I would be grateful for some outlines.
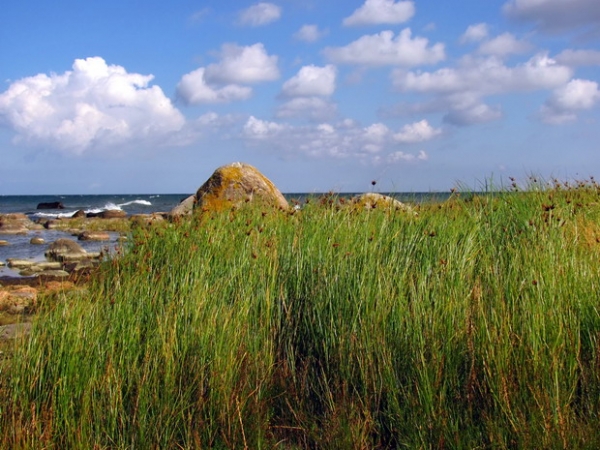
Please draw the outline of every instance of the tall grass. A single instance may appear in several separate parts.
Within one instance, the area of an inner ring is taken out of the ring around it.
[[[104,266],[85,298],[66,298],[38,316],[30,337],[16,344],[15,353],[4,369],[0,402],[2,445],[8,448],[542,448],[600,448],[600,264],[600,192],[594,181],[576,186],[556,185],[484,196],[456,195],[446,202],[419,206],[418,216],[387,210],[354,211],[337,198],[314,198],[298,213],[248,208],[214,214],[204,213],[182,223],[135,229],[130,249]]]

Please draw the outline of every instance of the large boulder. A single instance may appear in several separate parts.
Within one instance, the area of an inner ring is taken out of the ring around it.
[[[247,202],[259,202],[266,205],[289,210],[289,204],[285,198],[272,182],[254,167],[244,163],[236,162],[218,168],[212,175],[198,190],[195,196],[196,208],[210,211],[227,209],[239,206]]]
[[[46,258],[56,261],[61,261],[65,259],[84,258],[87,256],[86,250],[76,242],[67,238],[60,238],[50,244],[45,254]]]

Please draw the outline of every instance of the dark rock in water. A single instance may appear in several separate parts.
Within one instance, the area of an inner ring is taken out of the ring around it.
[[[45,240],[41,237],[37,236],[30,238],[30,244],[35,245],[41,245],[45,244]]]
[[[236,162],[217,169],[213,174],[198,190],[196,194],[196,208],[212,211],[226,209],[239,206],[247,202],[259,202],[266,205],[289,210],[289,204],[285,198],[272,182],[254,167],[244,163]]]
[[[45,254],[47,258],[52,260],[59,261],[68,256],[72,255],[76,255],[80,257],[85,257],[87,254],[86,250],[80,245],[76,242],[70,239],[65,238],[61,238],[50,244]]]
[[[40,203],[37,205],[37,209],[65,209],[65,207],[62,203],[62,202],[57,201],[55,202],[44,202]]]

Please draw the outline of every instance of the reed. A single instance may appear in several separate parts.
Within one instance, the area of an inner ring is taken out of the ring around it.
[[[455,194],[446,202],[418,205],[418,215],[375,209],[368,211],[350,209],[337,197],[313,198],[295,214],[252,207],[195,215],[192,220],[134,229],[126,252],[106,263],[84,296],[64,296],[40,313],[28,338],[15,343],[12,357],[1,366],[0,419],[2,446],[9,448],[428,448],[600,448],[600,339],[599,288],[600,225],[599,188],[593,180],[568,186],[531,180],[528,186],[485,195]]]

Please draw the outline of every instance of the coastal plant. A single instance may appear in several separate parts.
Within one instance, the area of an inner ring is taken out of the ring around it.
[[[530,180],[533,186],[479,194],[457,191],[446,201],[415,205],[416,215],[394,210],[349,208],[342,196],[311,197],[300,209],[289,212],[251,205],[217,212],[199,211],[189,220],[134,228],[125,252],[104,264],[84,295],[65,297],[38,316],[30,336],[15,344],[14,355],[3,367],[0,407],[3,447],[12,448],[594,448],[600,446],[600,318],[598,302],[600,241],[599,189],[593,180],[569,186]]]

